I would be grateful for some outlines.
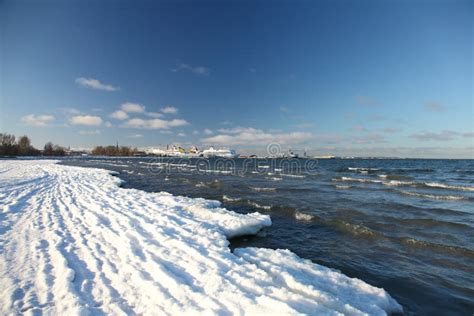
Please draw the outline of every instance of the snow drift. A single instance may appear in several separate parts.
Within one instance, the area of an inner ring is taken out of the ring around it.
[[[221,208],[219,202],[175,196],[165,193],[151,193],[118,187],[120,180],[104,170],[82,168],[58,165],[53,161],[0,160],[0,314],[15,314],[19,312],[57,314],[184,314],[195,313],[218,314],[339,314],[383,314],[401,310],[401,306],[383,290],[298,257],[289,251],[251,248],[236,249],[234,254],[229,251],[227,238],[244,234],[253,234],[262,228],[271,224],[270,217],[257,213],[243,215]]]

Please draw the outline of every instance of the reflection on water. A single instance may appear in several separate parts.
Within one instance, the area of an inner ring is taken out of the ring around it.
[[[464,160],[382,160],[342,159],[313,161],[303,159],[288,161],[277,159],[235,159],[231,161],[194,159],[180,160],[169,158],[82,158],[64,160],[64,164],[104,168],[116,171],[125,182],[123,187],[141,189],[149,192],[166,191],[174,194],[220,200],[229,209],[241,212],[257,211],[271,215],[273,225],[260,234],[231,240],[231,247],[253,246],[290,249],[299,255],[385,289],[403,305],[407,314],[472,314],[474,310],[474,161]]]

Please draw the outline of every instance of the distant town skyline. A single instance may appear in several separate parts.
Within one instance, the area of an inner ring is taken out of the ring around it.
[[[245,154],[251,153],[264,154],[269,143],[278,143],[284,152],[289,148],[314,155],[330,154],[338,156],[386,156],[432,158],[474,158],[473,49],[474,5],[472,1],[362,1],[200,2],[136,1],[132,2],[70,1],[7,1],[0,2],[1,59],[0,64],[0,133],[30,136],[34,146],[41,149],[47,141],[74,148],[91,148],[98,145],[119,144],[142,148],[169,144],[228,147]]]

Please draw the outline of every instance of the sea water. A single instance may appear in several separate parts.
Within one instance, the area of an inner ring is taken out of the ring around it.
[[[341,270],[344,274],[361,279],[373,285],[384,288],[402,305],[407,314],[451,314],[465,315],[474,313],[474,160],[354,159],[311,160],[307,159],[214,159],[142,158],[92,158],[67,158],[63,163],[73,165],[102,168],[117,171],[119,177],[125,181],[122,187],[140,189],[150,192],[165,191],[173,194],[219,200],[228,209],[244,213],[258,211],[271,216],[273,225],[255,236],[248,236],[231,240],[231,248],[251,246],[289,249],[302,257],[323,265]]]

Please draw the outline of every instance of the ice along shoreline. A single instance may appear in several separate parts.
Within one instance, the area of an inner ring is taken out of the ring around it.
[[[31,312],[63,313],[172,314],[180,313],[249,314],[267,313],[278,314],[382,314],[402,311],[401,306],[385,291],[336,271],[300,258],[289,251],[254,248],[239,248],[230,253],[228,238],[244,234],[254,234],[263,227],[271,224],[270,217],[258,213],[239,214],[220,207],[220,202],[172,195],[167,193],[148,193],[140,190],[119,188],[120,179],[111,175],[108,170],[65,166],[52,161],[16,160],[1,160],[0,165],[0,192],[2,208],[0,230],[0,281],[2,288],[0,303],[2,313]]]

